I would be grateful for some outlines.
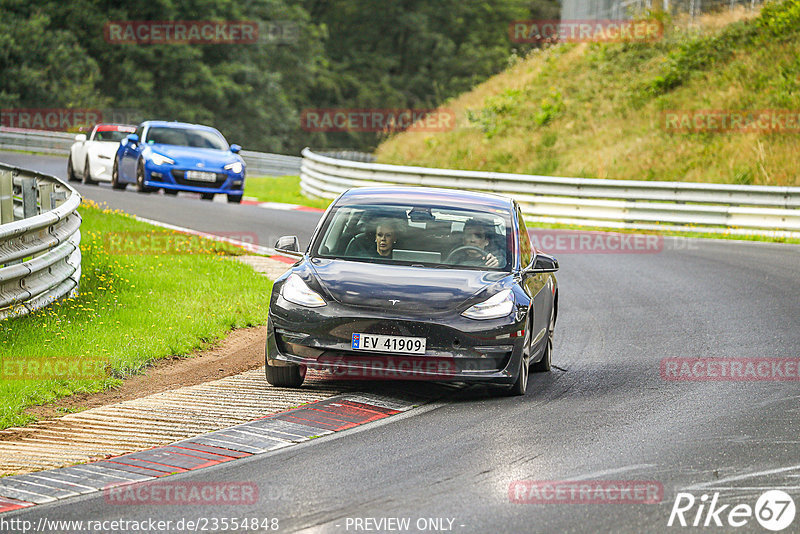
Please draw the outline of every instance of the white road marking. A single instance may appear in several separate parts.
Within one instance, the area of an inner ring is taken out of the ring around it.
[[[636,464],[618,468],[599,471],[575,477],[570,477],[570,480],[575,481],[596,479],[597,477],[624,472],[632,471],[640,469],[655,467],[655,464]]]
[[[718,485],[730,482],[767,475],[782,473],[800,469],[800,465],[791,466],[767,470],[733,476],[717,480],[697,484],[683,488],[687,490],[694,490],[705,489],[713,487],[719,487]]]

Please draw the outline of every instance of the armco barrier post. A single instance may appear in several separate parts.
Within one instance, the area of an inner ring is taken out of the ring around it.
[[[51,193],[50,198],[50,209],[54,209],[56,208],[65,202],[67,197],[67,193],[63,191],[59,191]]]
[[[9,171],[0,171],[0,224],[10,223],[14,221],[13,192],[13,174]]]
[[[33,217],[38,214],[36,187],[36,180],[33,178],[23,178],[21,184],[22,194],[23,216],[25,218]]]
[[[49,211],[53,209],[51,202],[52,194],[54,192],[54,188],[53,184],[47,183],[39,184],[40,209],[42,213]]]

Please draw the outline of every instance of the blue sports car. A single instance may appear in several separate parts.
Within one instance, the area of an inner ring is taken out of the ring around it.
[[[207,126],[175,122],[148,121],[139,125],[135,132],[121,141],[116,153],[112,171],[112,188],[125,189],[129,183],[134,184],[138,192],[149,192],[162,188],[166,194],[176,194],[179,190],[200,193],[203,199],[210,200],[217,194],[226,194],[229,202],[241,203],[245,177],[245,164],[239,153],[241,146],[229,144],[218,130]]]

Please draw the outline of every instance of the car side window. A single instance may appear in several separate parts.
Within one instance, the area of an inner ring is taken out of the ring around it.
[[[529,234],[522,216],[521,210],[517,207],[517,215],[519,223],[519,237],[520,249],[521,267],[524,268],[531,264],[533,256],[532,246]]]
[[[144,127],[142,126],[140,126],[136,129],[135,134],[139,137],[140,141],[144,141],[143,137]]]

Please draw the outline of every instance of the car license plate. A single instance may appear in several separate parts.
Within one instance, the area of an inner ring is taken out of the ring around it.
[[[200,171],[188,170],[186,173],[186,178],[190,180],[202,181],[207,182],[216,182],[216,174],[212,172],[206,172]]]
[[[352,336],[352,349],[356,350],[399,353],[422,354],[426,353],[426,338],[367,334],[363,333],[354,333]]]

